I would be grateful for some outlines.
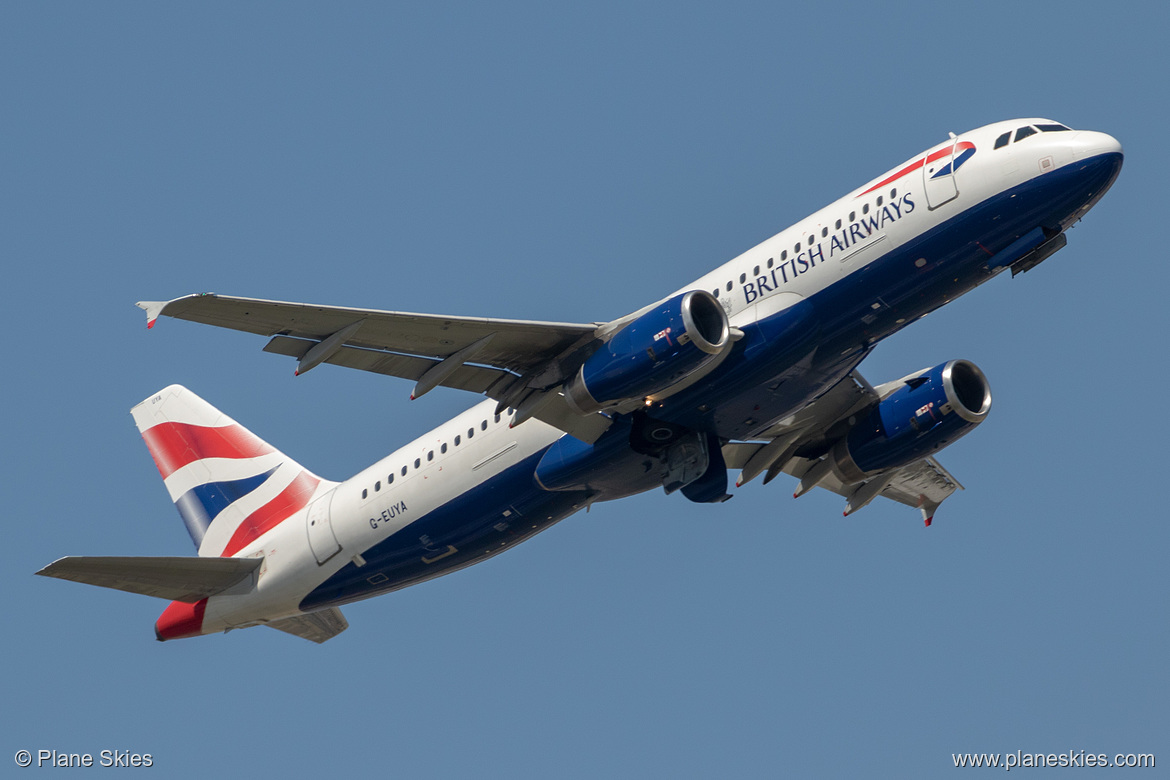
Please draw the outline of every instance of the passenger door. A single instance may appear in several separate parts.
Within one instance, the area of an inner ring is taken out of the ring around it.
[[[933,210],[957,197],[958,193],[953,167],[954,152],[957,147],[957,139],[952,139],[950,147],[934,151],[926,156],[923,166],[924,188],[926,196],[928,209]]]

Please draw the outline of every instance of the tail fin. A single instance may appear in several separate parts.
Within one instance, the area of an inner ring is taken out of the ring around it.
[[[332,486],[262,440],[186,388],[172,384],[130,410],[200,556],[233,556],[255,539],[307,505],[316,492]]]

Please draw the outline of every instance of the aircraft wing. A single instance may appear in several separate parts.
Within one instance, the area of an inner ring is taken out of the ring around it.
[[[904,380],[897,380],[874,388],[856,370],[825,394],[793,415],[772,426],[756,442],[732,442],[724,446],[723,453],[728,468],[742,470],[736,485],[742,485],[764,472],[765,484],[782,471],[803,480],[797,494],[810,487],[804,485],[803,479],[849,426],[849,418],[864,411],[894,390]],[[920,510],[928,526],[941,503],[962,486],[934,457],[927,457],[873,478],[859,485],[845,485],[830,470],[814,486],[830,490],[847,499],[845,515],[858,511],[879,495]]]
[[[579,363],[573,356],[594,339],[598,324],[587,324],[458,317],[251,299],[206,293],[186,296],[165,302],[139,302],[151,328],[160,315],[271,337],[264,351],[297,358],[299,374],[323,362],[416,381],[414,398],[438,385],[485,394],[504,405],[519,407],[525,397],[560,384]],[[530,414],[591,444],[609,427],[609,418],[599,414],[582,416],[570,409],[560,394],[541,399]]]

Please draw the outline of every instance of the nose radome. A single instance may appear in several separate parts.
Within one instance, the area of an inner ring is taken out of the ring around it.
[[[1123,154],[1122,146],[1116,139],[1107,133],[1092,131],[1080,131],[1077,135],[1076,141],[1080,158],[1088,158],[1106,154]]]

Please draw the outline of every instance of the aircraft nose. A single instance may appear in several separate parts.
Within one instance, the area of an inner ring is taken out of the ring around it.
[[[1079,131],[1075,140],[1078,157],[1084,159],[1105,155],[1112,155],[1123,156],[1123,150],[1121,144],[1112,136],[1106,133],[1093,131]]]
[[[1073,160],[1065,168],[1075,180],[1078,193],[1082,193],[1086,200],[1075,216],[1079,219],[1109,190],[1118,177],[1124,161],[1124,155],[1121,144],[1113,137],[1105,133],[1092,131],[1079,131],[1069,135],[1067,150],[1073,154]]]

